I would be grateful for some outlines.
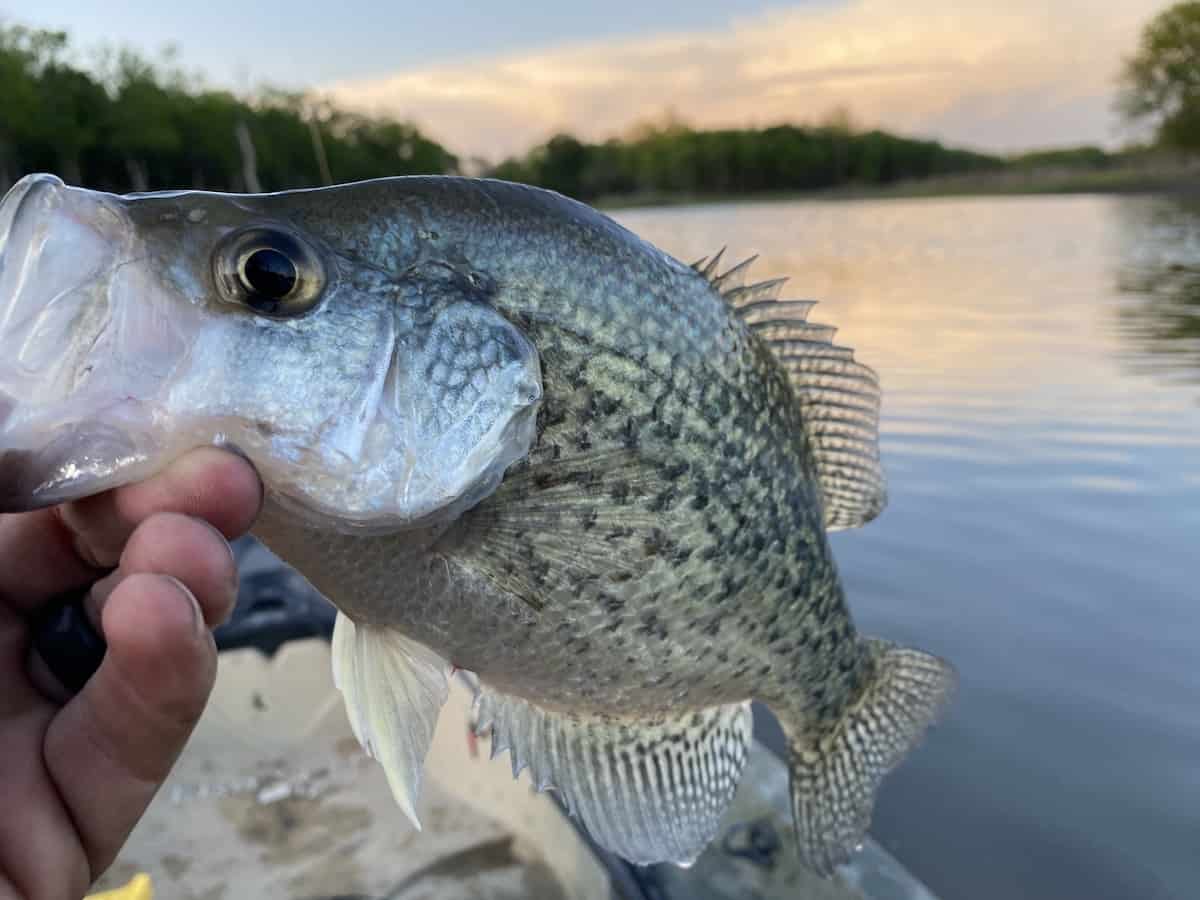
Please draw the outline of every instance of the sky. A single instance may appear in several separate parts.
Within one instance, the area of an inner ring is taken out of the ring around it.
[[[1116,144],[1125,136],[1112,109],[1117,75],[1143,24],[1170,3],[1160,0],[815,0],[797,3],[738,0],[646,0],[633,4],[536,0],[487,3],[453,0],[430,3],[293,0],[289,3],[222,0],[181,4],[133,0],[119,4],[58,0],[16,4],[0,2],[0,15],[12,21],[68,29],[77,45],[124,44],[148,51],[175,43],[185,66],[200,71],[210,83],[245,91],[264,84],[323,91],[347,106],[410,119],[457,154],[499,160],[563,130],[594,140],[626,132],[636,124],[670,115],[700,128],[822,121],[835,109],[849,110],[854,123],[996,152],[1082,143]]]

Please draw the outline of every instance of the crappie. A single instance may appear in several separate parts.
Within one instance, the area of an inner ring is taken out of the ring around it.
[[[904,757],[947,701],[955,676],[943,660],[856,633],[825,533],[869,521],[886,502],[877,448],[878,379],[807,316],[811,302],[777,300],[783,280],[745,284],[746,265],[681,264],[586,206],[525,185],[456,178],[400,178],[269,195],[162,193],[120,197],[67,187],[51,176],[29,176],[0,205],[0,511],[20,511],[86,495],[151,474],[197,444],[233,445],[255,462],[269,491],[256,533],[338,607],[333,669],[357,737],[382,764],[397,800],[413,820],[421,769],[452,672],[467,671],[477,691],[476,721],[540,789],[554,787],[599,843],[635,862],[692,861],[713,836],[745,763],[752,697],[773,710],[788,736],[798,848],[812,868],[827,874],[862,841],[879,780]]]

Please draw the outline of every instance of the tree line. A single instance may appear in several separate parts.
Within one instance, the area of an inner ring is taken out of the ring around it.
[[[267,91],[249,102],[226,91],[203,88],[167,61],[155,63],[128,51],[108,54],[90,71],[71,62],[66,33],[0,24],[0,189],[30,171],[51,171],[76,184],[117,191],[195,187],[219,190],[274,190],[398,174],[457,172],[458,158],[409,123],[352,113],[295,93]]]
[[[155,63],[130,51],[109,52],[90,67],[79,65],[65,33],[0,23],[0,191],[29,171],[53,171],[72,183],[114,191],[186,188],[243,191],[278,190],[402,174],[448,174],[462,171],[459,157],[408,122],[354,113],[302,93],[259,91],[252,99],[207,87],[175,66],[169,56]],[[1126,156],[1093,147],[1070,148],[1003,158],[855,127],[842,112],[817,125],[782,124],[763,128],[697,130],[673,119],[640,126],[623,137],[592,143],[561,133],[520,156],[483,168],[482,174],[539,185],[588,201],[636,196],[697,198],[893,184],[900,181],[1009,170],[1100,169],[1119,164]],[[1161,13],[1147,27],[1123,74],[1121,105],[1129,119],[1154,122],[1159,144],[1186,151],[1200,147],[1200,1],[1188,0]]]
[[[75,63],[66,33],[0,24],[0,188],[29,171],[54,171],[72,183],[116,191],[190,187],[223,190],[272,190],[400,174],[460,172],[459,158],[410,123],[353,113],[299,93],[267,91],[250,100],[198,85],[167,59],[156,63],[129,51],[110,53],[89,69]],[[673,122],[643,127],[625,138],[590,144],[569,135],[558,135],[524,155],[487,168],[483,174],[545,186],[582,199],[649,193],[725,194],[801,190],[855,183],[871,184],[999,167],[1003,160],[876,131],[856,132],[845,117],[825,125],[701,131]]]
[[[877,130],[858,132],[846,124],[836,123],[814,126],[786,124],[757,129],[695,130],[679,123],[645,126],[626,138],[587,144],[568,134],[557,135],[520,158],[508,159],[493,169],[497,177],[542,185],[585,200],[633,194],[680,194],[696,197],[813,190],[849,185],[878,186],[905,180],[999,169],[1006,165],[1002,158],[946,147],[935,141],[908,139]]]

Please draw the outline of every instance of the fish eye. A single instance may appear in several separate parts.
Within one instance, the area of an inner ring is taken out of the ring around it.
[[[214,275],[218,289],[223,299],[246,306],[258,314],[272,318],[288,318],[302,315],[314,309],[321,297],[325,281],[324,272],[317,254],[302,241],[290,233],[275,229],[253,228],[236,232],[223,239],[214,256]]]
[[[299,279],[295,264],[288,256],[273,248],[262,248],[253,251],[243,259],[239,272],[240,279],[248,293],[255,293],[276,301],[282,301],[294,290]]]

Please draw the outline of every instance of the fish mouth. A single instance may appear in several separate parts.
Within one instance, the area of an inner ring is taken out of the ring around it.
[[[48,441],[36,450],[20,449],[0,451],[0,512],[23,512],[78,498],[106,488],[115,472],[124,470],[146,460],[130,437],[103,423],[80,423]]]
[[[131,226],[119,197],[67,186],[52,175],[30,175],[18,182],[0,203],[0,512],[26,511],[94,493],[137,476],[136,469],[149,458],[145,436],[149,415],[133,397],[145,396],[134,388],[129,372],[114,372],[97,362],[115,351],[115,341],[127,345],[131,323],[128,305],[113,302],[123,263],[135,259]]]

